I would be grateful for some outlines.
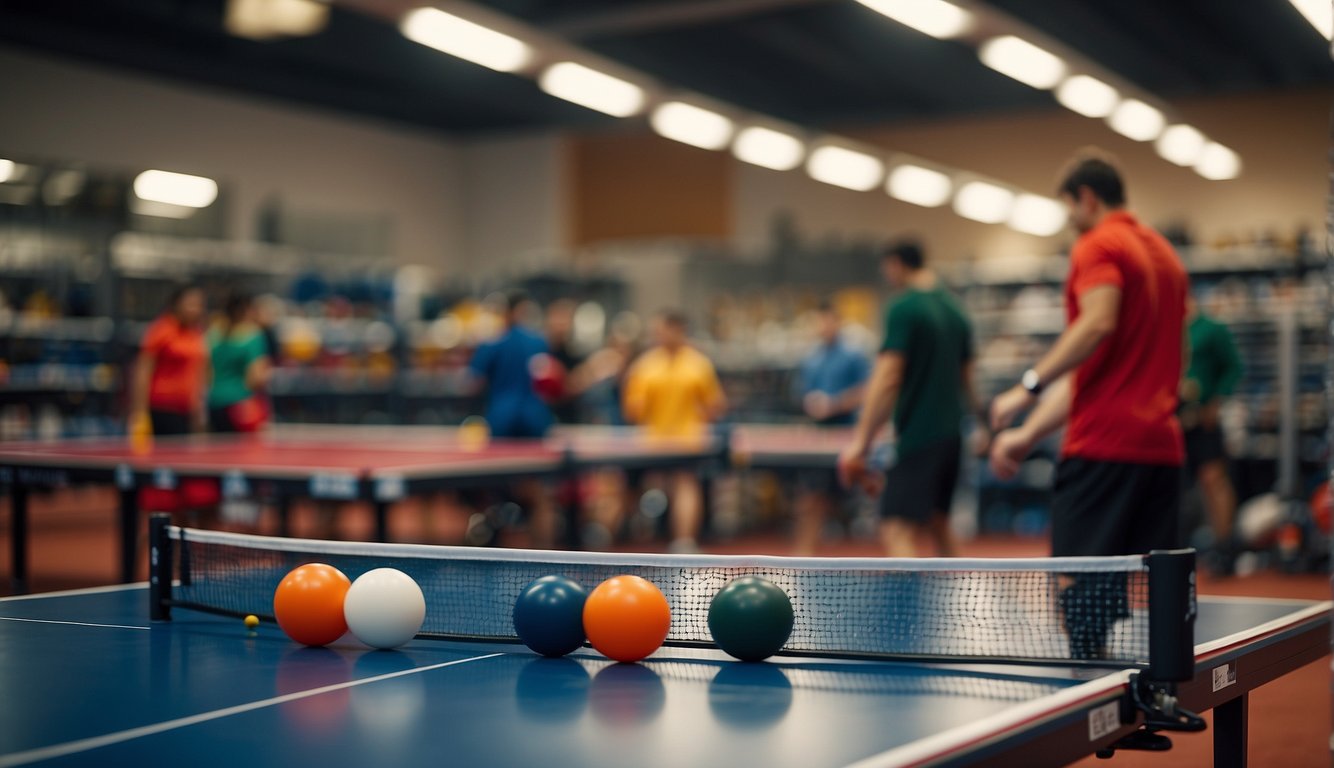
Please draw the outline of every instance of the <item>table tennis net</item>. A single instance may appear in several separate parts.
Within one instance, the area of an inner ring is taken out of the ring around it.
[[[1138,665],[1147,663],[1149,653],[1148,574],[1145,557],[1013,559],[875,559],[587,553],[284,539],[163,526],[170,543],[154,575],[177,581],[170,594],[171,605],[230,614],[272,617],[274,590],[288,570],[308,562],[329,563],[353,579],[374,568],[393,567],[410,575],[421,587],[428,603],[422,637],[492,641],[515,641],[512,612],[517,595],[535,578],[557,573],[591,588],[614,575],[635,574],[655,583],[666,596],[673,611],[668,645],[712,646],[707,617],[711,598],[732,579],[747,575],[764,577],[781,587],[792,600],[796,620],[784,653],[825,656]]]

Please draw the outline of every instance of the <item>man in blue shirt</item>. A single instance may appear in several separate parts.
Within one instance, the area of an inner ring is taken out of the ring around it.
[[[823,302],[818,309],[818,344],[801,363],[796,383],[804,412],[816,424],[822,426],[847,426],[852,424],[861,402],[864,386],[869,375],[869,363],[865,355],[841,339],[842,319],[830,302]],[[818,545],[822,528],[832,505],[832,500],[841,494],[834,471],[800,472],[797,478],[798,492],[795,502],[795,532],[794,553],[799,556],[813,555]]]
[[[531,366],[534,358],[548,353],[548,345],[541,335],[524,325],[523,318],[536,310],[535,306],[525,293],[515,292],[507,297],[504,331],[498,338],[480,345],[474,352],[469,367],[474,383],[486,390],[486,420],[492,437],[537,439],[545,436],[553,422],[553,414],[536,392]],[[542,548],[553,546],[556,540],[557,519],[551,493],[536,479],[521,482],[516,489],[519,496],[527,499],[530,516],[529,530],[532,546]]]
[[[548,344],[541,335],[523,325],[522,318],[536,308],[526,294],[516,291],[507,298],[504,333],[496,339],[480,345],[475,351],[469,366],[474,381],[486,386],[486,418],[492,436],[502,438],[538,438],[544,436],[553,422],[552,412],[535,391],[530,365],[535,357],[549,353]]]

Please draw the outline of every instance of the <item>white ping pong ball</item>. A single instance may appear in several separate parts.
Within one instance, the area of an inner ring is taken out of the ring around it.
[[[391,568],[379,568],[367,572],[355,580],[345,596],[344,614],[349,629],[356,638],[367,645],[381,649],[395,648],[409,641],[421,628],[425,614],[425,601],[421,589],[411,577],[401,571]]]

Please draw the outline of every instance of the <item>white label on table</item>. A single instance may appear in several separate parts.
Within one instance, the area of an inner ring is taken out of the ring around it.
[[[376,479],[374,494],[377,501],[394,501],[401,500],[405,494],[405,483],[403,477],[398,475],[384,475]]]
[[[310,494],[311,498],[349,500],[356,499],[358,495],[357,475],[351,474],[318,474],[312,476],[309,482]]]
[[[130,466],[123,464],[119,464],[115,469],[115,481],[118,488],[122,490],[129,490],[133,488],[135,484],[134,474]]]
[[[1089,741],[1093,742],[1101,739],[1119,729],[1121,725],[1120,718],[1120,701],[1112,701],[1089,711]]]
[[[156,488],[170,490],[176,488],[176,478],[174,473],[171,469],[165,468],[159,468],[153,471],[153,486]]]
[[[1217,667],[1212,670],[1212,691],[1216,692],[1236,684],[1237,680],[1237,671],[1235,663],[1232,663]]]
[[[223,497],[229,499],[235,499],[244,498],[250,495],[249,484],[244,475],[240,471],[232,470],[222,475],[221,489]]]

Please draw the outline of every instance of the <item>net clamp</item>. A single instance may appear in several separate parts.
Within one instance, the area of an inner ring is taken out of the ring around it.
[[[1172,748],[1172,740],[1159,731],[1196,732],[1205,730],[1207,725],[1204,719],[1195,713],[1180,707],[1176,694],[1176,686],[1172,683],[1161,683],[1144,679],[1140,674],[1134,674],[1131,679],[1129,688],[1132,706],[1145,717],[1140,728],[1106,748],[1096,751],[1096,756],[1101,759],[1111,758],[1117,750],[1140,751],[1166,751]]]

